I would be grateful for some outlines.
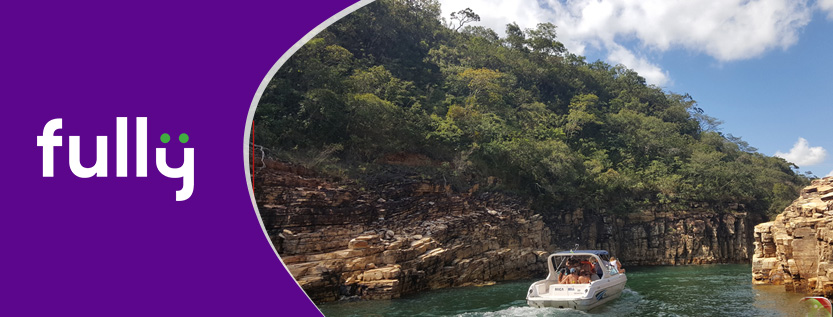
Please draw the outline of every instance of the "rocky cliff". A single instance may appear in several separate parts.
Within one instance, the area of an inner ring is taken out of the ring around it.
[[[822,179],[814,180],[811,185],[801,190],[801,196],[776,217],[774,221],[757,225],[754,231],[753,284],[784,284],[787,291],[828,296],[833,296],[833,177],[827,177]]]
[[[690,212],[663,212],[649,211],[619,216],[592,210],[556,211],[535,212],[527,203],[496,193],[454,192],[446,186],[407,179],[366,189],[349,182],[333,182],[318,177],[300,167],[272,162],[267,169],[258,171],[255,189],[259,209],[267,231],[288,269],[313,300],[320,302],[342,298],[385,299],[429,289],[492,283],[496,281],[546,276],[545,258],[550,252],[577,247],[609,250],[627,265],[659,265],[748,262],[751,256],[752,225],[742,206],[731,206],[733,210],[721,213],[711,212],[703,205]]]
[[[752,255],[752,229],[759,217],[743,211],[743,206],[734,205],[721,208],[722,212],[711,211],[707,206],[696,206],[690,211],[663,212],[647,211],[615,216],[593,211],[576,211],[572,213],[555,212],[553,217],[545,220],[553,230],[554,244],[563,250],[577,244],[598,249],[604,249],[619,257],[625,265],[676,265],[726,263],[748,263]]]
[[[428,289],[492,283],[496,281],[538,276],[545,272],[545,263],[551,241],[550,232],[540,217],[518,202],[498,194],[452,193],[449,188],[417,181],[405,181],[375,190],[363,190],[352,184],[339,184],[312,177],[305,177],[303,171],[282,164],[273,164],[271,169],[262,172],[256,187],[259,209],[268,232],[283,261],[304,290],[317,302],[355,296],[365,299],[384,299]]]

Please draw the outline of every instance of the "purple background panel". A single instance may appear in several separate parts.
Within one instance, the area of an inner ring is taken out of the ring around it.
[[[0,254],[3,272],[0,276],[0,315],[315,315],[319,313],[283,267],[263,234],[250,199],[240,148],[250,104],[261,81],[280,56],[311,29],[356,1],[349,0],[309,2],[236,2],[232,4],[153,2],[126,3],[109,1],[79,4],[72,2],[5,2],[0,5],[0,88],[3,185],[0,208]],[[189,200],[176,202],[173,195],[183,181],[162,176],[155,167],[155,147],[167,147],[169,166],[179,167],[184,147],[195,148],[195,190]],[[87,167],[95,161],[95,136],[108,135],[108,177],[81,179],[70,173],[68,162],[68,135],[80,136],[81,161]],[[62,117],[63,147],[55,147],[55,178],[41,177],[42,152],[35,142],[47,121]],[[148,178],[135,178],[135,117],[148,117]],[[116,120],[118,116],[128,117],[129,178],[115,177]],[[180,133],[189,133],[190,141],[184,146],[175,140]],[[165,145],[158,141],[161,133],[169,133],[175,139]]]

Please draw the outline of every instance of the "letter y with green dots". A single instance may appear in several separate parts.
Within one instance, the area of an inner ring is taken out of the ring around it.
[[[156,148],[156,161],[157,169],[165,176],[171,178],[183,178],[183,186],[181,190],[176,191],[176,200],[180,201],[188,199],[193,192],[194,184],[194,148],[185,148],[183,164],[178,168],[172,168],[168,166],[166,158],[166,147]],[[160,137],[160,141],[165,144],[171,142],[171,136],[164,132]],[[185,144],[189,141],[189,136],[185,133],[181,133],[178,138],[180,143]]]

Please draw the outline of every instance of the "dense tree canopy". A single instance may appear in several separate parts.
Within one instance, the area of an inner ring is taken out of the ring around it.
[[[455,12],[449,21],[441,18],[439,4],[433,0],[376,1],[337,22],[310,41],[285,63],[268,85],[256,111],[257,140],[277,155],[304,163],[323,161],[321,155],[343,170],[357,170],[384,176],[385,156],[411,154],[430,159],[417,173],[464,187],[477,183],[527,196],[555,211],[579,207],[625,213],[648,207],[669,210],[689,210],[693,204],[719,206],[740,203],[748,209],[772,215],[787,205],[807,181],[785,160],[760,154],[746,142],[720,132],[718,120],[705,115],[690,96],[671,93],[650,85],[634,71],[569,53],[556,38],[556,26],[546,22],[526,31],[514,23],[507,26],[505,39],[486,28],[465,24],[480,18],[469,9]]]

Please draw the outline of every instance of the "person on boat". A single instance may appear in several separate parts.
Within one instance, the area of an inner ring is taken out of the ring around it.
[[[602,278],[603,274],[603,270],[602,267],[598,261],[593,257],[592,258],[591,256],[590,261],[592,264],[593,268],[592,272],[596,272],[594,273],[599,277],[597,278]]]
[[[580,261],[579,260],[572,257],[570,257],[567,261],[567,268],[579,268]]]
[[[581,270],[579,274],[578,283],[579,284],[587,284],[591,283],[591,279],[590,275],[591,275],[590,271],[585,270]]]
[[[580,268],[581,270],[585,270],[589,272],[592,271],[592,263],[588,260],[582,260],[580,263]],[[591,256],[590,258],[592,258]]]
[[[620,273],[624,273],[626,271],[621,267],[621,263],[614,257],[612,257],[611,256],[610,265],[614,268]]]
[[[564,276],[560,279],[559,283],[564,284],[577,284],[579,279],[578,270],[575,268],[570,268],[570,274],[568,274]]]

